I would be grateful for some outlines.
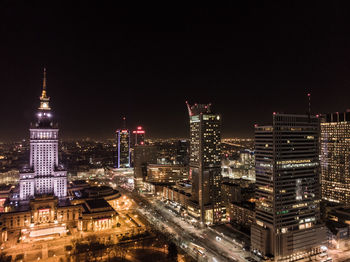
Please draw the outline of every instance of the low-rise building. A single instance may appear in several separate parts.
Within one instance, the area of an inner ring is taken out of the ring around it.
[[[174,183],[177,181],[181,180],[188,179],[188,167],[179,165],[165,165],[153,164],[149,164],[147,167],[147,174],[146,181],[151,182],[165,182]]]
[[[18,184],[19,180],[19,170],[17,169],[9,169],[11,170],[0,171],[0,184],[9,184],[13,185]]]
[[[79,221],[79,229],[83,231],[99,231],[107,229],[110,229],[115,226],[118,222],[118,214],[105,199],[101,198],[97,198],[99,199],[87,200],[82,206],[83,208],[81,221]]]
[[[26,205],[21,205],[17,207],[13,207],[9,212],[0,213],[0,222],[2,226],[2,230],[7,236],[9,232],[13,233],[17,231],[22,232],[22,241],[26,241],[32,238],[36,238],[51,235],[65,235],[67,231],[67,226],[77,226],[77,222],[81,218],[82,209],[81,205],[73,205],[66,201],[60,201],[57,197],[44,195],[28,201],[30,202]],[[8,240],[6,236],[3,240],[4,241]]]
[[[255,210],[254,212],[255,207],[255,203],[246,201],[244,202],[236,203],[232,202],[230,203],[227,211],[229,217],[229,221],[242,226],[249,228],[252,224],[254,222],[255,216]]]
[[[163,197],[168,200],[171,201],[178,203],[182,206],[186,208],[188,203],[187,203],[190,198],[191,194],[186,189],[175,186],[167,186],[163,187]]]
[[[21,234],[21,241],[27,241],[34,238],[44,238],[50,236],[60,236],[64,235],[72,228],[76,228],[80,231],[98,231],[114,227],[118,222],[118,202],[121,195],[118,191],[106,186],[97,187],[82,187],[78,194],[72,195],[71,200],[67,199],[62,200],[52,195],[42,195],[30,200],[27,204],[15,205],[8,206],[7,212],[0,213],[0,223],[1,241],[7,241],[9,234]]]
[[[326,225],[328,229],[328,241],[331,246],[338,248],[349,248],[350,246],[348,242],[350,238],[350,208],[345,207],[340,205],[334,205],[330,204],[325,211],[326,221]]]

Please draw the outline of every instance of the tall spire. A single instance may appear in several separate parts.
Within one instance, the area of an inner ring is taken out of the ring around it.
[[[125,129],[127,129],[126,124],[126,118],[124,115],[122,119],[123,121],[122,128]]]
[[[309,93],[307,94],[308,98],[308,115],[309,121],[310,123],[311,115],[311,93]]]
[[[308,93],[308,114],[311,115],[311,93]]]
[[[46,68],[44,68],[44,72],[43,75],[44,73],[43,84],[43,90],[47,91],[46,90]]]
[[[50,98],[48,96],[47,98],[46,89],[47,85],[46,72],[46,68],[44,68],[43,75],[43,80],[42,93],[40,99],[40,105],[39,109],[42,110],[50,110],[49,103]]]

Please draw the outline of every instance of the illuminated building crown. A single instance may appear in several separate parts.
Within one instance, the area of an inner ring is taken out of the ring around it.
[[[35,127],[40,128],[50,128],[54,127],[54,123],[52,121],[52,116],[51,109],[49,105],[50,97],[48,97],[46,91],[47,83],[46,72],[46,68],[44,68],[44,75],[43,80],[42,93],[40,97],[40,104],[39,111],[37,114],[37,120],[35,124]]]
[[[49,102],[50,98],[48,96],[47,98],[46,91],[46,68],[44,68],[44,72],[43,85],[42,93],[40,99],[40,105],[39,109],[42,110],[50,110]]]

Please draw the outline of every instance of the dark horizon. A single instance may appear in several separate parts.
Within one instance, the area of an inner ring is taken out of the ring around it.
[[[186,99],[191,103],[212,103],[214,110],[222,115],[223,122],[222,137],[252,137],[254,124],[270,123],[272,112],[306,113],[308,109],[307,93],[312,93],[312,113],[342,112],[349,108],[350,83],[350,28],[345,7],[335,4],[322,6],[318,5],[276,3],[232,4],[224,8],[198,9],[163,8],[163,12],[109,7],[102,4],[93,7],[40,4],[26,4],[18,7],[8,1],[0,11],[1,35],[0,87],[2,91],[0,101],[0,141],[18,140],[29,136],[28,129],[38,107],[42,83],[42,71],[46,66],[48,77],[48,94],[53,113],[60,127],[60,137],[64,139],[90,137],[96,139],[113,138],[115,130],[121,126],[122,116],[126,116],[130,130],[141,124],[149,138],[189,137]]]

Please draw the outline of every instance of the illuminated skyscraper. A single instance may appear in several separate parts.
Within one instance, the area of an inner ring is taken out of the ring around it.
[[[350,204],[350,124],[350,112],[344,112],[342,113],[336,113],[324,115],[322,118],[321,129],[321,152],[320,156],[321,166],[321,174],[322,198],[329,201],[346,204]]]
[[[123,117],[123,129],[119,129],[116,131],[117,147],[116,157],[117,163],[117,168],[129,168],[130,166],[130,132],[126,127],[126,119],[127,118]]]
[[[326,229],[320,222],[320,194],[319,175],[320,171],[319,164],[319,120],[316,116],[284,114],[273,113],[272,125],[262,126],[255,125],[255,148],[256,190],[256,221],[251,228],[251,242],[252,250],[264,256],[273,256],[275,261],[293,261],[319,252],[320,245],[326,238]]]
[[[57,124],[53,123],[51,110],[49,103],[50,98],[46,95],[46,70],[44,69],[43,89],[40,99],[40,106],[37,115],[37,119],[30,129],[30,162],[28,167],[26,167],[20,175],[20,200],[26,200],[35,196],[36,195],[49,194],[53,194],[58,197],[65,197],[67,194],[67,179],[66,172],[58,162],[58,131]]]
[[[193,209],[198,211],[192,211],[192,215],[196,216],[203,223],[211,224],[219,222],[224,218],[225,214],[222,209],[221,190],[221,151],[220,147],[221,139],[221,119],[220,115],[212,113],[210,104],[206,105],[198,104],[191,106],[187,104],[189,113],[190,123],[190,175],[192,182],[192,191]]]
[[[145,141],[145,130],[143,130],[142,126],[138,126],[137,129],[132,132],[132,146],[140,145],[144,145]]]

